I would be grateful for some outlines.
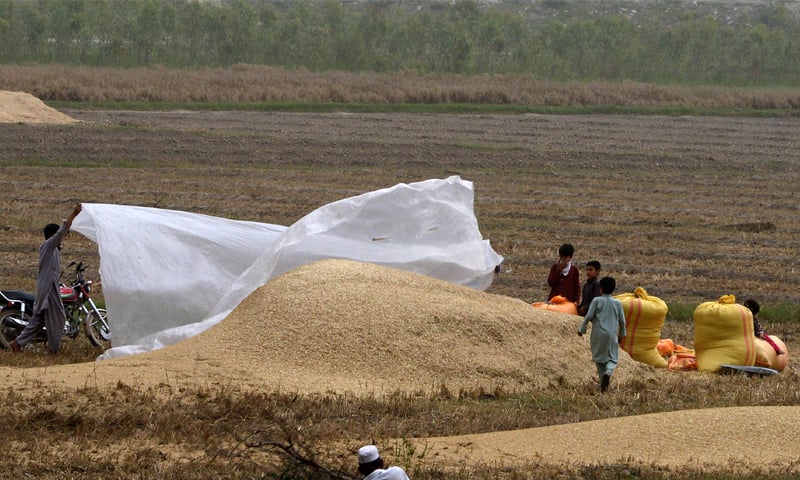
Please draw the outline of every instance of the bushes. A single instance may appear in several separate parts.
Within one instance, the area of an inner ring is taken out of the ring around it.
[[[469,1],[424,3],[416,8],[408,8],[393,2],[344,4],[336,2],[288,2],[281,4],[268,1],[175,2],[166,0],[136,0],[128,2],[98,2],[82,0],[55,3],[59,8],[50,8],[42,1],[0,2],[0,64],[51,63],[125,68],[158,65],[183,68],[224,67],[244,63],[314,71],[383,72],[415,71],[468,74],[530,74],[539,79],[559,81],[628,80],[653,83],[752,85],[793,85],[800,74],[800,20],[783,6],[764,5],[738,10],[701,11],[701,6],[670,2],[629,7],[622,1],[607,5],[602,11],[588,10],[578,2],[544,3],[532,12],[515,9],[511,2],[485,5]]]

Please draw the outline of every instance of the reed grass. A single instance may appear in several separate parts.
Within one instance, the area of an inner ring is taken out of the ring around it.
[[[79,103],[91,108],[155,109],[192,108],[231,110],[326,111],[346,109],[353,111],[463,111],[472,112],[489,111],[551,113],[558,110],[567,113],[656,113],[679,115],[695,113],[750,115],[794,115],[800,107],[800,89],[787,87],[753,88],[643,84],[635,82],[566,82],[541,81],[529,75],[482,75],[428,74],[405,72],[395,74],[334,72],[319,73],[253,65],[238,65],[225,69],[182,70],[159,67],[130,69],[77,67],[50,65],[0,65],[0,90],[24,91],[56,106]]]

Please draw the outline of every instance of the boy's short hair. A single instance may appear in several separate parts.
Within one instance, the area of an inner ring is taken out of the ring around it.
[[[599,271],[601,270],[601,266],[600,262],[596,260],[593,260],[586,263],[587,268],[588,267],[592,267],[596,270]]]
[[[46,225],[43,230],[44,235],[45,239],[48,239],[57,233],[60,228],[61,227],[57,224],[52,223],[47,225]]]
[[[565,256],[572,257],[574,253],[574,246],[568,243],[565,243],[560,246],[558,252],[560,256]]]
[[[601,289],[604,294],[612,294],[616,287],[616,282],[614,278],[606,276],[600,279],[599,284]]]

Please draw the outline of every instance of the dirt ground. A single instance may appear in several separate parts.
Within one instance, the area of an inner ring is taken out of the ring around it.
[[[577,317],[538,309],[510,297],[484,293],[401,271],[339,260],[331,260],[309,265],[283,275],[257,290],[220,324],[185,342],[149,353],[100,362],[31,369],[0,367],[4,385],[19,395],[37,396],[89,387],[111,392],[121,384],[132,388],[158,391],[165,386],[178,389],[203,387],[307,394],[390,395],[399,391],[424,396],[444,386],[453,391],[501,388],[508,391],[543,388],[560,382],[562,388],[592,394],[594,379],[587,338],[576,336]],[[795,440],[800,423],[800,406],[691,410],[608,419],[537,428],[445,437],[405,439],[427,454],[425,460],[453,469],[466,465],[512,466],[540,462],[573,465],[655,465],[709,469],[737,466],[737,470],[797,471],[800,447]],[[657,383],[670,375],[685,375],[688,383],[707,373],[659,371],[635,362],[622,351],[621,363],[615,372],[612,391],[634,381]],[[758,437],[769,431],[769,444],[754,450]],[[796,375],[793,367],[780,375]]]
[[[0,367],[4,385],[19,395],[38,395],[90,387],[112,392],[121,382],[129,387],[157,391],[166,384],[177,389],[203,387],[307,394],[388,395],[400,392],[425,396],[446,385],[451,391],[501,388],[507,391],[543,388],[560,382],[562,388],[589,393],[595,381],[586,337],[574,335],[579,321],[575,316],[545,311],[508,297],[484,293],[401,271],[339,260],[331,260],[308,265],[283,275],[257,290],[220,324],[185,342],[149,353],[101,362],[33,369]],[[737,464],[737,470],[796,471],[800,447],[794,440],[800,424],[800,406],[719,408],[641,415],[529,429],[444,437],[405,439],[427,454],[426,459],[451,469],[466,465],[520,465],[539,462],[582,465],[605,464],[656,465],[713,469]],[[669,375],[684,375],[689,383],[704,373],[659,371],[635,362],[622,351],[622,362],[615,372],[612,390],[633,381],[655,383]],[[770,444],[782,447],[753,450],[757,436],[769,431]],[[794,375],[794,367],[781,375]]]
[[[598,257],[624,292],[639,286],[668,301],[701,302],[730,293],[773,302],[800,303],[800,237],[797,219],[800,178],[800,119],[502,115],[308,114],[228,112],[102,112],[64,111],[80,123],[67,125],[0,124],[0,158],[7,167],[1,183],[3,283],[32,289],[39,226],[67,213],[75,201],[138,204],[287,225],[324,203],[401,182],[458,174],[475,182],[477,215],[484,235],[507,260],[489,293],[473,292],[394,272],[330,262],[294,272],[261,288],[215,329],[170,348],[113,361],[33,369],[0,368],[4,383],[22,394],[88,386],[182,384],[233,384],[246,388],[276,388],[301,393],[427,391],[443,381],[447,386],[525,388],[564,381],[578,389],[593,381],[587,339],[574,336],[575,318],[529,308],[547,293],[543,279],[561,241],[576,243],[578,263]],[[455,466],[464,463],[514,463],[539,458],[586,464],[624,462],[664,465],[767,467],[796,472],[800,451],[796,436],[800,422],[799,407],[749,407],[654,414],[517,431],[419,440],[433,459]],[[670,374],[637,364],[624,355],[615,383]],[[355,335],[366,327],[360,310],[385,341],[373,358],[364,353],[376,347]],[[96,254],[88,242],[69,238],[68,253],[91,259]],[[753,455],[753,439],[766,427],[770,446]],[[689,442],[669,442],[666,432],[701,432]],[[783,336],[790,352],[797,351],[797,338]],[[362,300],[367,290],[384,293],[372,302]],[[795,375],[791,359],[785,375]]]

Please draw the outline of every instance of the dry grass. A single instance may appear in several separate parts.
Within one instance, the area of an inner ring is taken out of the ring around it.
[[[469,76],[406,72],[397,74],[292,71],[267,66],[239,65],[226,69],[180,70],[160,67],[125,69],[77,67],[0,65],[0,90],[25,91],[46,101],[122,102],[201,102],[224,103],[275,102],[317,102],[390,104],[417,103],[433,104],[448,103],[553,106],[684,107],[688,108],[763,109],[791,110],[800,108],[800,90],[793,88],[774,88],[762,89],[674,86],[665,86],[628,82],[554,83],[523,75],[491,75]]]
[[[466,392],[460,396],[446,395],[419,397],[400,394],[384,398],[321,395],[302,396],[272,392],[238,392],[234,389],[186,389],[168,394],[133,388],[121,382],[111,392],[85,388],[78,391],[45,393],[33,400],[5,391],[0,399],[7,428],[13,432],[13,442],[22,451],[29,450],[38,454],[20,466],[20,456],[9,460],[18,473],[29,478],[176,478],[195,479],[222,476],[229,478],[268,478],[295,465],[274,448],[246,446],[267,442],[295,446],[302,454],[327,467],[341,469],[352,474],[352,452],[337,449],[343,439],[373,439],[385,447],[386,457],[415,474],[411,478],[438,478],[436,466],[424,461],[424,452],[402,442],[392,443],[391,438],[428,437],[508,430],[662,411],[741,405],[796,405],[794,387],[798,379],[794,373],[771,380],[729,377],[710,377],[692,383],[676,374],[660,382],[630,383],[625,388],[602,397],[582,391],[552,388],[521,395],[507,395],[499,391],[490,396]],[[566,470],[543,461],[533,470],[528,465],[500,472],[487,465],[484,474],[504,478],[551,478],[554,470],[576,479],[582,470],[616,471],[624,466],[586,466]],[[671,469],[626,466],[643,472],[638,478],[715,478],[687,469]],[[482,476],[479,469],[465,469],[460,476],[449,472],[448,479]],[[187,461],[191,459],[203,468],[188,468]],[[45,456],[53,447],[59,452],[53,457]],[[766,478],[786,478],[772,472]],[[682,438],[691,432],[673,432]]]

